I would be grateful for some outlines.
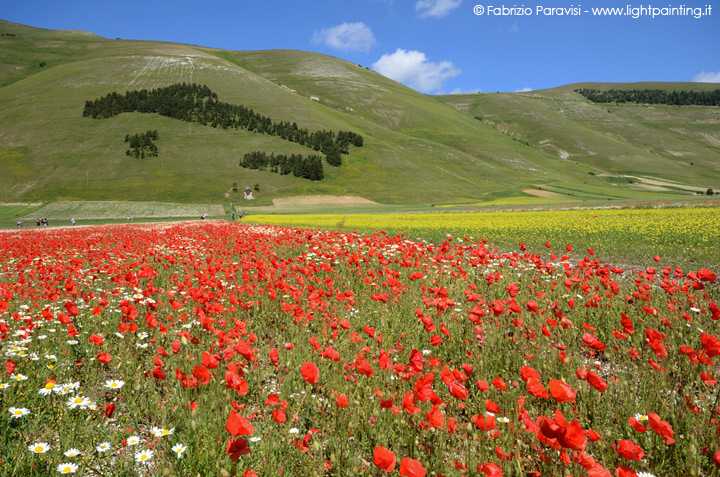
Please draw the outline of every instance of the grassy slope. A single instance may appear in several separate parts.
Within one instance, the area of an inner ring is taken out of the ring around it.
[[[631,83],[615,84],[583,83],[529,93],[446,96],[442,98],[445,103],[470,116],[478,117],[486,124],[536,148],[565,156],[570,161],[598,168],[597,172],[607,172],[615,174],[636,174],[672,180],[703,187],[717,187],[720,174],[720,108],[712,107],[620,104],[594,104],[574,92],[574,88],[619,89],[717,89],[717,84],[685,83]]]
[[[260,184],[257,205],[268,204],[273,197],[307,194],[359,195],[381,203],[414,204],[475,202],[522,194],[521,190],[537,183],[606,183],[586,173],[607,165],[562,160],[551,147],[531,147],[497,130],[497,124],[473,119],[475,105],[461,114],[438,98],[422,95],[363,67],[324,55],[295,51],[232,52],[177,44],[103,39],[87,33],[42,30],[0,21],[0,33],[15,33],[16,37],[0,37],[0,124],[0,187],[11,201],[71,200],[131,200],[203,203],[237,200],[238,194],[230,190],[235,181],[241,188]],[[236,166],[243,153],[253,150],[308,153],[306,148],[274,138],[241,131],[224,131],[152,115],[124,114],[104,121],[81,118],[84,101],[115,91],[163,86],[183,81],[204,83],[217,92],[221,100],[246,105],[277,120],[291,120],[310,128],[351,129],[365,135],[366,147],[353,149],[341,168],[326,167],[326,179],[319,183]],[[138,160],[125,157],[124,135],[158,128],[160,158]],[[483,95],[483,105],[491,105],[495,95]],[[515,94],[516,101],[525,101],[525,96]]]

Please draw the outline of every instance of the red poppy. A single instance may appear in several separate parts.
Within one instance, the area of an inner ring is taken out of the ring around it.
[[[551,396],[558,402],[562,402],[575,401],[576,394],[573,388],[564,382],[559,380],[551,379],[549,384],[549,388]]]
[[[347,406],[349,401],[347,396],[345,394],[342,394],[338,395],[335,401],[337,407],[342,408],[348,407]]]
[[[226,430],[232,435],[236,436],[245,435],[249,435],[254,432],[254,428],[250,422],[243,416],[233,410],[230,414],[226,423]]]
[[[646,433],[648,430],[647,428],[633,417],[630,417],[629,420],[630,425],[637,431],[642,433]]]
[[[701,343],[707,354],[710,358],[720,355],[720,341],[712,335],[701,333]]]
[[[220,363],[220,359],[216,356],[210,354],[206,352],[203,352],[201,363],[204,366],[209,369],[216,369]]]
[[[671,426],[667,421],[661,421],[661,418],[656,413],[648,412],[648,420],[650,428],[658,434],[662,436],[664,441],[668,444],[674,443],[676,441],[671,437],[674,435],[674,431]]]
[[[533,396],[538,398],[547,399],[549,398],[549,394],[547,390],[538,380],[539,379],[531,378],[527,382],[527,388],[529,393]]]
[[[715,274],[704,268],[697,272],[697,276],[700,281],[707,282],[711,282],[716,280],[717,278],[716,274]]]
[[[487,431],[494,429],[496,426],[496,421],[495,417],[489,414],[481,414],[473,416],[473,421],[480,430]]]
[[[433,405],[430,411],[426,415],[426,419],[431,426],[441,428],[439,427],[443,427],[445,421],[445,417],[443,413],[439,409],[437,405]]]
[[[111,355],[108,353],[101,353],[97,355],[97,357],[98,361],[106,365],[110,363],[111,359]]]
[[[319,370],[317,366],[312,362],[304,362],[301,368],[301,374],[304,380],[310,384],[313,385],[317,384],[319,379]]]
[[[13,374],[17,367],[17,363],[13,360],[7,359],[5,365],[7,374]]]
[[[384,447],[380,446],[376,446],[374,451],[373,462],[375,466],[387,472],[391,472],[394,470],[396,463],[396,457],[394,453],[388,449]]]
[[[632,441],[628,440],[620,440],[617,444],[613,444],[614,450],[625,459],[630,460],[638,461],[642,459],[645,455],[643,451],[640,446]]]
[[[599,376],[591,370],[587,374],[587,382],[591,385],[598,391],[602,393],[606,390],[608,386],[606,381]]]
[[[104,344],[103,340],[105,339],[101,336],[96,334],[93,334],[87,339],[96,346],[101,346]]]
[[[502,391],[506,391],[507,389],[507,385],[502,378],[498,377],[497,377],[493,379],[492,384],[498,389]]]
[[[282,409],[275,409],[272,414],[273,420],[278,423],[282,423],[286,422],[286,415],[284,410]]]
[[[236,461],[240,458],[241,455],[246,455],[251,452],[246,439],[242,438],[238,438],[236,439],[232,439],[228,442],[225,455],[229,455],[231,460]]]
[[[400,476],[413,477],[424,477],[427,472],[426,470],[419,461],[406,457],[401,460],[400,467]]]
[[[111,403],[103,405],[103,414],[108,418],[112,417],[113,414],[115,409],[115,403]]]

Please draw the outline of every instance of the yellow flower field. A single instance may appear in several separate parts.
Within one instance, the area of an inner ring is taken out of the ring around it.
[[[554,246],[570,245],[576,248],[591,248],[597,251],[600,257],[631,258],[642,263],[649,257],[660,255],[679,264],[703,263],[720,264],[720,214],[717,207],[669,208],[599,209],[473,213],[377,214],[317,215],[253,215],[247,218],[254,223],[323,229],[355,230],[366,232],[385,230],[391,234],[403,233],[410,238],[436,240],[448,235],[456,239],[465,237],[482,238],[499,246],[517,248],[520,241],[533,251],[548,241]]]

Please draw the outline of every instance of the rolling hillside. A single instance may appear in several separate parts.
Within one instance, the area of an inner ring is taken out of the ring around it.
[[[572,86],[530,93],[435,97],[420,94],[360,65],[310,52],[280,50],[241,52],[170,43],[105,39],[86,32],[41,30],[0,20],[0,202],[30,202],[66,200],[125,200],[194,203],[217,203],[237,200],[243,196],[232,188],[259,185],[257,205],[270,204],[273,199],[301,195],[356,195],[382,204],[443,204],[476,203],[506,197],[528,197],[522,190],[543,188],[542,193],[553,191],[556,199],[656,198],[690,196],[692,188],[720,187],[720,108],[594,105],[572,91]],[[271,136],[188,123],[155,114],[125,113],[104,120],[82,117],[84,103],[112,92],[161,87],[183,82],[206,84],[222,101],[245,106],[276,121],[294,122],[309,129],[352,130],[364,136],[364,146],[350,151],[339,169],[325,165],[325,179],[319,182],[238,167],[242,154],[252,151],[308,154],[309,148]],[[139,159],[126,156],[124,137],[149,129],[159,130],[159,157]],[[643,176],[638,180],[610,177],[606,174]],[[660,185],[647,184],[652,176]]]

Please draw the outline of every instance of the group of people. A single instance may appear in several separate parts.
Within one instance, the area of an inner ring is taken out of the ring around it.
[[[48,220],[47,218],[39,219],[41,218],[36,218],[36,225],[37,227],[44,226],[48,226]],[[17,221],[17,227],[20,228],[23,226],[23,219],[22,221],[21,219]],[[76,225],[76,222],[74,218],[70,219],[72,227]]]

